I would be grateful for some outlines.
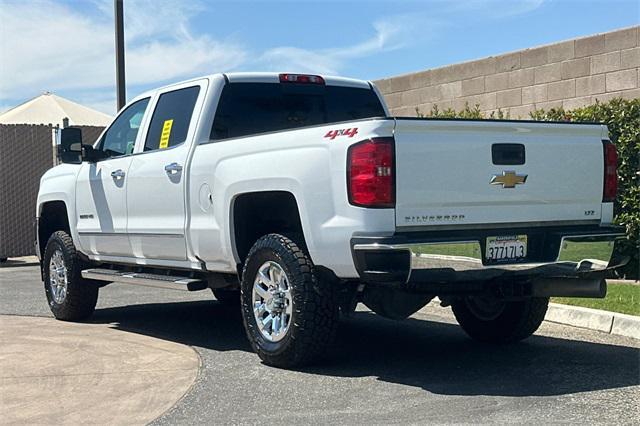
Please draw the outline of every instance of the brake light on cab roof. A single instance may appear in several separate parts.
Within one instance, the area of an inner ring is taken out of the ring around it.
[[[279,74],[279,78],[281,83],[288,83],[311,84],[315,84],[324,85],[325,83],[324,79],[320,76],[316,75],[296,74]]]

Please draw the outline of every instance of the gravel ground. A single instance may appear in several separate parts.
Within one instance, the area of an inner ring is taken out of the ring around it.
[[[196,384],[174,408],[157,420],[155,424],[198,423],[247,423],[268,422],[291,423],[542,423],[551,422],[640,424],[640,341],[551,323],[544,323],[536,335],[522,343],[509,346],[482,345],[469,340],[455,323],[449,309],[429,307],[403,322],[388,321],[363,310],[343,322],[331,359],[323,365],[298,371],[287,371],[264,366],[251,351],[244,335],[239,312],[218,304],[209,291],[190,293],[114,284],[102,289],[93,322],[110,324],[116,329],[157,337],[193,346],[201,356],[203,364]],[[36,266],[7,266],[0,268],[0,314],[50,316]]]

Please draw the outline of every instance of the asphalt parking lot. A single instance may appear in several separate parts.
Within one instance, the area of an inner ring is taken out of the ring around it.
[[[486,423],[536,423],[557,422],[640,423],[640,341],[546,322],[535,336],[520,344],[508,346],[491,346],[472,342],[456,325],[448,309],[429,307],[404,322],[393,322],[363,311],[343,322],[332,357],[326,364],[298,371],[287,371],[264,366],[251,351],[242,327],[239,311],[219,305],[208,291],[190,293],[113,284],[102,289],[97,310],[91,322],[95,324],[107,324],[113,329],[162,339],[191,346],[199,353],[202,363],[196,383],[173,408],[155,420],[155,424],[276,422],[281,423]],[[0,268],[0,314],[50,317],[36,266],[11,266]]]

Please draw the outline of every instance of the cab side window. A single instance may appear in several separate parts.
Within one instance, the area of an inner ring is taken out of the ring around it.
[[[102,151],[111,157],[127,155],[133,152],[135,142],[138,131],[147,106],[149,102],[149,98],[145,98],[134,103],[125,109],[111,125],[102,138],[97,149]]]
[[[197,98],[200,90],[200,86],[195,86],[164,93],[160,95],[151,120],[144,147],[145,152],[177,146],[185,142]]]

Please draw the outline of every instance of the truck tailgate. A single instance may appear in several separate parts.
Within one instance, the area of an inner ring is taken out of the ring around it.
[[[401,228],[441,225],[498,224],[581,221],[600,221],[603,186],[603,126],[595,124],[567,124],[502,121],[467,121],[420,119],[397,119],[395,129],[396,177],[396,227]]]

